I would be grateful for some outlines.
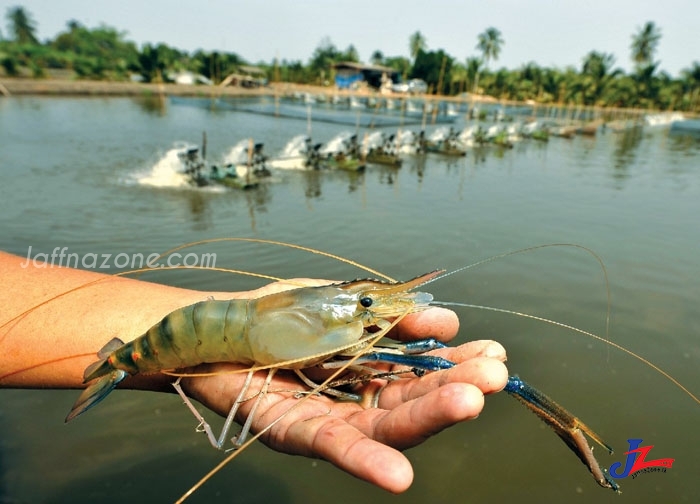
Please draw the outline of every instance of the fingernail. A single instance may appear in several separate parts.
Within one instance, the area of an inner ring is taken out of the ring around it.
[[[483,351],[483,354],[485,357],[494,358],[505,361],[506,357],[506,352],[504,347],[500,344],[496,342],[490,342]]]

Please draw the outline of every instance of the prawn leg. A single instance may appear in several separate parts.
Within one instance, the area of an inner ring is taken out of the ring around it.
[[[215,435],[210,425],[199,412],[186,394],[185,394],[180,385],[181,378],[178,378],[172,385],[195,417],[199,422],[197,429],[198,432],[205,432],[211,445],[218,449],[222,449],[229,431],[233,423],[236,414],[240,406],[245,401],[245,397],[255,372],[251,371],[247,373],[246,379],[236,399],[233,404],[218,438]],[[240,436],[231,440],[235,445]]]
[[[268,389],[273,377],[277,370],[275,367],[268,370],[268,375],[254,403],[252,408],[246,419],[246,421],[238,435],[233,442],[236,448],[240,447],[245,441],[249,432],[257,409],[260,403],[267,393]]]
[[[341,391],[336,389],[336,382],[331,382],[328,386],[322,387],[318,384],[310,379],[300,370],[294,370],[295,373],[302,382],[313,391],[315,389],[320,389],[319,391],[331,396],[337,397],[340,399],[357,402],[361,401],[361,396],[348,392]],[[308,392],[300,392],[297,397],[301,397]],[[345,384],[344,382],[339,384]]]

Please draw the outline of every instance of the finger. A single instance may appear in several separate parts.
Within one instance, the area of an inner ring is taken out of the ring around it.
[[[338,283],[330,280],[309,278],[294,278],[292,279],[282,280],[268,284],[255,290],[238,293],[236,297],[253,298],[257,298],[272,294],[305,287],[315,287]]]
[[[373,438],[381,442],[400,449],[404,449],[417,445],[429,437],[456,423],[476,418],[484,408],[484,395],[476,386],[465,383],[450,383],[432,391],[416,399],[406,402],[378,417],[371,430]]]
[[[326,415],[313,418],[303,422],[294,422],[288,425],[284,437],[284,444],[295,453],[325,459],[344,471],[393,493],[404,492],[413,481],[413,469],[405,456],[395,449],[369,438],[362,432],[342,419]]]
[[[490,340],[478,340],[476,341],[471,341],[455,347],[451,347],[444,349],[436,350],[433,354],[439,355],[457,363],[476,357],[483,357],[494,358],[504,362],[507,360],[506,350],[500,343]]]
[[[450,369],[427,374],[423,377],[410,379],[400,379],[388,382],[386,386],[380,393],[378,401],[378,407],[384,409],[392,409],[400,407],[402,404],[424,396],[445,385],[452,383],[470,384],[476,387],[483,394],[488,394],[500,391],[504,388],[508,378],[507,368],[500,360],[482,357],[476,357],[467,360]]]
[[[392,338],[402,341],[407,341],[432,337],[444,342],[448,341],[455,337],[459,329],[459,320],[455,312],[444,308],[435,307],[415,313],[409,314],[401,320],[390,334]]]

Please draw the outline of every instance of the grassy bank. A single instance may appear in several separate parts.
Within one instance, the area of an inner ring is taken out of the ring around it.
[[[330,95],[379,96],[377,92],[367,89],[361,89],[354,91],[344,90],[340,91],[332,85],[328,87],[288,83],[272,83],[267,87],[251,89],[234,86],[221,87],[217,86],[122,82],[80,80],[55,78],[41,79],[0,77],[0,94],[5,96],[22,95],[85,96],[139,96],[160,94],[182,96],[241,96],[290,95],[294,93],[310,93],[316,95],[325,94]],[[427,95],[420,98],[458,101],[464,101],[459,98]],[[476,97],[480,101],[496,101],[490,97]],[[399,98],[406,96],[395,96]]]
[[[209,96],[214,95],[245,96],[274,93],[273,89],[248,89],[236,87],[228,87],[224,88],[198,85],[161,84],[147,83],[49,79],[0,78],[0,93],[6,96],[21,95],[48,95],[71,96],[137,96],[161,94],[184,96]]]

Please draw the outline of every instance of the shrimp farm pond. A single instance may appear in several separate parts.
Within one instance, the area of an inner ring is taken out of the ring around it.
[[[603,260],[609,281],[610,325],[606,336],[607,280],[596,258],[579,247],[547,247],[497,258],[425,286],[437,300],[501,308],[546,318],[606,337],[665,370],[697,396],[700,392],[700,137],[688,129],[674,130],[666,123],[601,127],[593,134],[539,139],[526,135],[526,115],[512,109],[471,120],[461,108],[443,111],[448,120],[403,119],[397,110],[374,121],[369,107],[349,106],[342,110],[304,100],[286,103],[278,117],[270,100],[211,108],[149,98],[8,97],[0,99],[0,249],[22,256],[51,253],[57,248],[84,257],[159,253],[194,241],[240,237],[289,242],[346,257],[403,281],[438,268],[451,270],[520,249],[547,244],[577,244],[592,250]],[[603,467],[625,462],[630,438],[653,446],[646,459],[674,458],[672,468],[619,479],[623,497],[597,486],[583,466],[550,429],[504,393],[489,396],[480,418],[454,426],[405,453],[416,470],[413,484],[406,493],[394,497],[321,461],[281,454],[256,443],[197,491],[187,502],[363,502],[554,502],[619,503],[621,498],[639,503],[700,502],[699,404],[654,369],[611,346],[565,328],[511,314],[456,307],[462,328],[454,343],[494,338],[507,348],[509,373],[521,376],[568,408],[616,449],[612,456],[597,447],[595,453]],[[226,456],[211,447],[182,401],[172,394],[116,390],[107,401],[67,425],[63,421],[79,392],[73,390],[0,390],[0,503],[173,502]],[[192,248],[193,253],[216,253],[216,266],[262,273],[280,278],[309,277],[346,280],[373,275],[328,257],[260,243],[221,241]],[[263,144],[270,175],[248,190],[217,184],[194,185],[183,173],[181,152],[196,147],[210,166],[248,166],[256,144]],[[367,162],[364,170],[290,168],[284,161],[301,157],[307,135],[325,156],[332,155],[353,136],[365,152],[388,141],[401,161],[400,167]],[[264,286],[265,280],[230,274],[186,270],[150,272],[141,279],[194,289],[239,291]],[[411,152],[411,141],[424,127],[426,140],[438,143],[455,134],[463,145],[465,156]],[[510,145],[471,141],[477,131],[508,132]],[[129,267],[111,262],[111,269],[90,268],[112,274]],[[18,336],[5,326],[0,331],[0,356],[3,339]],[[16,315],[0,309],[0,325]]]

